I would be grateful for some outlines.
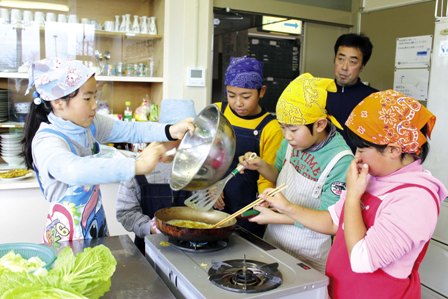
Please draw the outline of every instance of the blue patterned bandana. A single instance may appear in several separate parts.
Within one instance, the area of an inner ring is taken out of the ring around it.
[[[231,86],[250,89],[260,89],[263,85],[263,77],[262,68],[263,66],[261,62],[253,58],[244,56],[245,57],[232,57],[229,65],[226,71],[225,78],[225,82],[224,82],[226,86]]]

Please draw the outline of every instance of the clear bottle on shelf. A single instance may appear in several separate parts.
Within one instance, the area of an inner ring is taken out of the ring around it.
[[[126,101],[125,104],[125,108],[123,118],[124,121],[132,121],[133,112],[132,111],[131,107],[131,103],[130,101]]]

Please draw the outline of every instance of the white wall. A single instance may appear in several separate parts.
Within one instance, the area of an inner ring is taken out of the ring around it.
[[[164,65],[164,81],[163,90],[164,98],[185,98],[195,100],[196,111],[199,112],[204,107],[211,102],[212,62],[212,29],[213,10],[212,1],[198,0],[165,0]],[[206,73],[206,83],[204,87],[190,87],[186,86],[187,76],[187,68],[192,67],[204,68]]]
[[[341,34],[348,33],[348,28],[344,27],[340,27],[318,23],[305,23],[304,30],[304,42],[303,40],[304,48],[302,54],[302,59],[301,61],[302,65],[301,70],[304,72],[310,72],[313,76],[334,78],[334,44],[336,40]]]
[[[340,31],[347,31],[348,26],[356,26],[356,14],[348,12],[272,0],[257,0],[256,6],[252,1],[230,0],[165,0],[164,47],[164,77],[163,92],[164,98],[189,98],[195,101],[196,108],[198,112],[211,102],[213,40],[213,7],[228,7],[238,10],[277,15],[291,16],[319,21],[323,21],[340,25],[335,29],[327,25],[312,23],[312,29],[317,29],[316,35],[311,36],[309,42],[304,42],[306,49],[315,49],[318,35],[327,32],[326,36],[331,35],[338,36]],[[188,67],[195,67],[204,68],[206,73],[206,82],[205,87],[186,87],[187,73]],[[324,65],[319,69],[320,64],[315,65],[313,71],[321,74],[321,70],[328,70],[332,75],[332,59],[329,66]],[[333,55],[332,48],[334,41],[330,41],[325,47],[324,53],[329,52],[331,59]],[[315,55],[311,51],[306,54],[305,63],[309,66],[313,65],[307,61],[308,57],[312,59]]]

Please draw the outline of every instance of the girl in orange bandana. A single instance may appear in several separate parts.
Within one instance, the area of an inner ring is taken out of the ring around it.
[[[347,189],[341,196],[341,200],[326,211],[313,211],[301,206],[290,204],[280,193],[274,197],[263,196],[272,207],[300,222],[306,227],[323,233],[337,235],[328,257],[326,272],[330,279],[329,294],[332,299],[345,298],[421,298],[418,267],[423,258],[436,225],[440,202],[446,198],[448,192],[444,185],[423,168],[422,164],[428,153],[428,143],[426,138],[430,136],[436,117],[416,100],[392,90],[387,90],[370,95],[357,105],[350,115],[346,123],[351,139],[358,149],[347,174]]]

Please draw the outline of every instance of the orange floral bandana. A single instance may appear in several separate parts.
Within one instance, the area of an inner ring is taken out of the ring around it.
[[[374,93],[368,96],[355,107],[348,118],[346,122],[347,127],[357,135],[367,141],[380,145],[387,145],[391,143],[397,143],[401,145],[403,153],[415,153],[419,154],[422,145],[428,141],[423,133],[419,130],[427,124],[427,134],[429,138],[437,118],[430,111],[415,99],[393,90],[387,90]]]

